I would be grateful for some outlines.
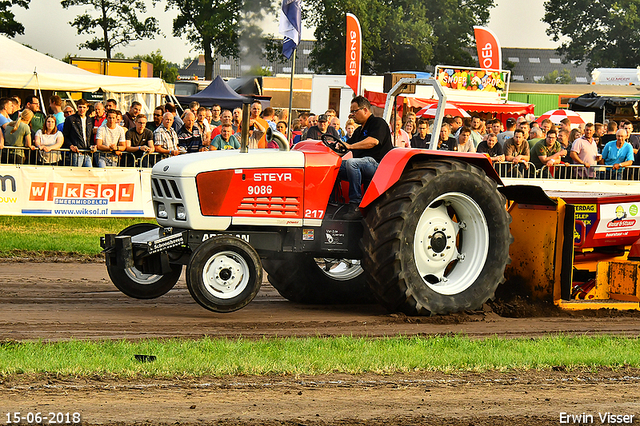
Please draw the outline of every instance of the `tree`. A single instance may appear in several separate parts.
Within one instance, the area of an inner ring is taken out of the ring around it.
[[[105,51],[106,57],[111,58],[113,49],[119,46],[127,46],[130,42],[147,38],[154,38],[156,33],[159,33],[158,20],[153,17],[149,17],[142,21],[138,18],[137,12],[145,13],[146,9],[144,0],[134,0],[126,2],[121,2],[117,0],[62,0],[61,5],[66,9],[72,6],[92,6],[99,15],[95,18],[87,11],[77,16],[70,24],[76,28],[79,35],[94,34],[98,31],[102,34],[77,46],[81,48],[87,48],[94,51],[101,50]]]
[[[537,83],[544,84],[571,84],[572,80],[569,70],[565,68],[562,72],[558,72],[558,70],[555,70],[544,77],[538,80]]]
[[[579,64],[585,63],[589,71],[599,67],[635,68],[640,62],[640,0],[572,0],[568,2],[563,0],[548,0],[544,2],[545,14],[543,21],[548,24],[547,34],[551,36],[553,41],[563,40],[557,51],[564,61],[575,61]]]
[[[153,66],[153,76],[164,79],[167,83],[173,83],[177,80],[178,72],[177,64],[169,62],[163,58],[160,48],[156,51],[145,55],[136,55],[131,59],[143,60],[152,64]]]
[[[257,22],[259,13],[266,9],[270,11],[272,0],[167,0],[167,8],[176,8],[179,13],[173,23],[173,35],[178,36],[186,35],[188,41],[195,47],[204,50],[205,68],[205,79],[212,79],[213,63],[213,55],[214,51],[222,57],[229,57],[238,58],[240,54],[240,42],[245,35],[247,39],[247,51],[261,48],[248,40],[254,40],[257,27],[248,23]]]
[[[317,72],[345,72],[345,16],[347,12],[355,14],[360,21],[363,37],[362,56],[363,60],[362,73],[379,74],[392,71],[405,70],[424,71],[430,64],[474,65],[471,55],[467,51],[473,40],[473,26],[486,23],[494,0],[444,0],[426,3],[409,0],[308,0],[304,10],[310,24],[315,26],[316,44],[311,54],[311,65]]]
[[[24,33],[24,26],[15,20],[15,14],[9,9],[13,6],[16,6],[28,9],[30,0],[0,0],[0,33],[12,37],[18,34],[23,35]]]

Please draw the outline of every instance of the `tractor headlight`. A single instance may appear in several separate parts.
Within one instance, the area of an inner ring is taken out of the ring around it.
[[[168,214],[163,203],[159,203],[157,207],[157,217],[165,219],[168,218]]]
[[[186,210],[184,206],[182,205],[178,205],[176,208],[176,219],[179,220],[186,220],[187,215],[186,214]]]

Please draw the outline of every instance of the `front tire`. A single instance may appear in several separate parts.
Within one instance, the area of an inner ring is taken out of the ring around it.
[[[222,313],[232,312],[240,309],[248,304],[258,293],[262,280],[262,268],[259,256],[253,248],[243,240],[236,237],[222,235],[209,239],[198,248],[191,257],[187,270],[187,285],[191,295],[198,304],[211,311]]]
[[[305,253],[280,253],[277,258],[268,258],[264,260],[263,265],[268,274],[268,280],[279,293],[283,297],[295,303],[314,304],[353,304],[372,303],[374,299],[366,283],[364,272],[358,260],[315,258]]]
[[[136,267],[126,268],[111,265],[107,265],[107,270],[111,280],[114,284],[121,292],[130,297],[140,299],[151,299],[159,297],[165,294],[173,288],[179,279],[182,271],[182,265],[178,264],[170,264],[171,271],[166,274],[145,274]],[[128,227],[121,231],[118,235],[123,235],[134,236],[160,227],[150,223],[139,223]]]
[[[509,261],[509,246],[512,240],[509,229],[510,217],[505,208],[505,199],[497,190],[495,182],[487,177],[483,171],[470,164],[451,160],[412,163],[396,184],[372,205],[365,215],[366,226],[363,241],[366,256],[363,261],[369,284],[378,300],[390,311],[401,311],[409,315],[440,314],[478,308],[493,296],[498,285],[504,281],[504,270]]]

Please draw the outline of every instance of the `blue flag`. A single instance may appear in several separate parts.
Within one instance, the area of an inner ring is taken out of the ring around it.
[[[283,55],[288,59],[290,58],[300,41],[301,27],[301,0],[283,0],[280,14],[279,33],[284,36],[283,45]]]

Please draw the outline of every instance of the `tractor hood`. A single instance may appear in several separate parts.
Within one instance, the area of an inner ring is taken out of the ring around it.
[[[186,177],[196,177],[199,173],[216,170],[275,167],[304,167],[304,153],[299,151],[281,151],[273,149],[255,149],[243,154],[238,150],[223,150],[184,154],[162,160],[153,167],[152,175],[157,176]]]

